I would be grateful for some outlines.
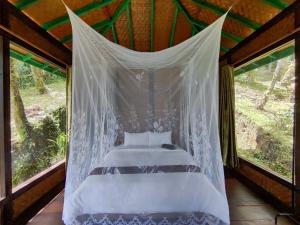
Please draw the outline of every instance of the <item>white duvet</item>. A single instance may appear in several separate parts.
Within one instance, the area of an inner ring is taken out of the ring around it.
[[[70,223],[73,219],[82,214],[113,213],[158,213],[181,212],[204,212],[216,216],[229,225],[229,213],[227,200],[211,183],[203,173],[176,173],[131,174],[118,174],[96,175],[88,176],[86,179],[65,203],[65,220],[66,224]],[[127,149],[125,147],[112,150],[103,160],[99,167],[134,166],[169,165],[195,165],[191,155],[183,150],[169,150],[158,148],[134,148]]]

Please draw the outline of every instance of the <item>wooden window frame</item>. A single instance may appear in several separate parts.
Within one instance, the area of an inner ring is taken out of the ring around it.
[[[4,217],[0,219],[0,221],[3,221],[3,224],[10,224],[13,219],[13,215],[12,204],[13,200],[17,198],[21,195],[52,175],[59,170],[61,170],[65,165],[65,159],[62,160],[48,168],[35,175],[17,186],[13,188],[12,185],[12,172],[11,149],[11,135],[10,120],[11,122],[10,113],[10,50],[10,42],[7,38],[0,36],[0,85],[1,87],[0,100],[0,158],[1,162],[0,163],[3,168],[0,168],[1,178],[4,180],[1,180],[1,190],[5,190],[3,192],[4,196],[1,196],[0,201],[0,208],[3,208],[3,213],[0,215]]]
[[[0,224],[13,224],[13,211],[12,206],[13,200],[17,198],[25,192],[37,185],[42,181],[46,179],[56,172],[62,171],[65,165],[65,161],[61,161],[31,178],[22,184],[14,188],[12,186],[12,180],[11,143],[10,116],[10,53],[9,44],[12,42],[49,61],[63,68],[71,64],[72,55],[70,50],[64,46],[19,10],[6,0],[0,0],[0,169],[1,181],[0,179],[1,190],[5,190],[4,196],[0,198],[0,209],[2,209],[0,215]],[[19,34],[23,27],[35,34],[35,38],[33,40],[30,33],[26,33]],[[50,191],[53,195],[63,187],[61,183],[52,191]],[[35,202],[33,207],[38,211],[43,205],[37,206]]]
[[[267,176],[268,176],[279,183],[289,188],[294,191],[295,185],[293,181],[296,179],[294,177],[295,167],[293,164],[292,172],[293,174],[292,179],[289,179],[285,178],[279,174],[272,170],[259,165],[244,157],[238,155],[239,160],[245,163],[250,166],[257,171],[258,171]],[[245,61],[242,61],[242,62],[235,65],[234,68],[237,68],[255,59],[267,54],[271,51],[292,41],[294,41],[295,45],[295,65],[297,61],[296,56],[296,39],[299,35],[300,38],[300,32],[295,33],[295,34],[288,37],[265,49],[254,55]],[[294,165],[295,151],[295,144],[297,141],[295,137],[295,130],[296,122],[295,124],[296,117],[294,113],[293,128],[294,132],[293,139],[293,147],[292,151],[293,157],[293,163]],[[296,113],[296,100],[295,98],[294,106],[294,110]],[[296,94],[296,87],[295,89],[295,96]],[[295,79],[296,77],[296,71],[295,73]]]
[[[294,120],[293,128],[294,132],[293,139],[293,147],[292,151],[293,157],[292,179],[290,180],[285,178],[279,174],[272,170],[259,165],[254,162],[251,161],[244,157],[238,155],[239,160],[245,163],[257,171],[267,176],[281,184],[289,188],[293,191],[295,190],[295,167],[294,163],[295,159],[295,143],[299,141],[295,138],[296,118],[296,114],[294,113]],[[298,44],[297,43],[297,39],[300,38],[300,32],[297,32],[293,34],[264,49],[255,54],[246,60],[240,62],[233,66],[235,67],[233,68],[237,68],[253,60],[262,56],[279,47],[289,43],[289,42],[294,41],[295,45],[295,66],[296,68],[296,64],[300,61],[296,56],[296,45],[300,45],[299,44],[299,41]],[[296,112],[296,108],[298,107],[296,104],[296,100],[295,98],[294,107],[294,112]],[[296,97],[296,92],[299,92],[300,90],[295,88],[295,95]],[[297,72],[295,70],[295,77],[296,79],[296,74]]]

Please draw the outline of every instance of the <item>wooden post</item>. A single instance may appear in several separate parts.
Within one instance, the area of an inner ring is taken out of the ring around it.
[[[0,146],[1,156],[1,163],[4,175],[2,188],[1,193],[4,193],[5,201],[3,212],[3,224],[7,225],[11,224],[13,212],[12,211],[11,197],[12,193],[12,180],[11,159],[10,136],[11,132],[10,127],[10,61],[9,44],[9,40],[5,37],[1,37],[0,56],[0,63],[1,85],[0,89],[1,93],[0,106],[0,116],[1,124],[0,129],[2,129],[2,136],[0,136],[1,148]],[[8,11],[6,7],[6,0],[0,0],[0,25],[8,26]]]
[[[300,218],[300,37],[297,36],[295,39],[295,102],[294,125],[294,166],[295,170],[294,171],[295,189],[294,196],[294,200],[293,204],[294,204],[296,216]],[[300,8],[298,7],[295,12],[295,27],[298,27],[300,24]]]
[[[4,88],[3,79],[3,39],[4,38],[0,37],[0,198],[5,197],[5,165],[4,142],[4,99],[3,86]]]
[[[66,154],[66,170],[67,168],[68,160],[70,144],[71,129],[72,113],[72,68],[71,66],[67,66],[67,71],[66,92],[66,109],[67,127],[66,133],[67,137]]]

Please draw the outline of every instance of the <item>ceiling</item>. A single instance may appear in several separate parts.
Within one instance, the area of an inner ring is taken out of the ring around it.
[[[223,29],[220,54],[222,55],[228,51],[295,1],[296,0],[64,0],[65,3],[86,22],[96,30],[110,40],[128,48],[138,51],[158,51],[175,45],[187,39],[203,29],[214,21],[232,6],[233,6],[227,17]],[[8,0],[54,37],[70,49],[72,45],[71,27],[64,4],[59,0]]]

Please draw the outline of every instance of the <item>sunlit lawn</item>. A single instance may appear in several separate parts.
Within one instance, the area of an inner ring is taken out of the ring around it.
[[[37,107],[46,112],[49,112],[57,108],[62,105],[66,105],[66,84],[63,80],[58,82],[57,82],[46,85],[48,92],[49,93],[40,95],[35,87],[29,87],[25,89],[21,89],[20,92],[23,102],[25,109],[33,108]]]

